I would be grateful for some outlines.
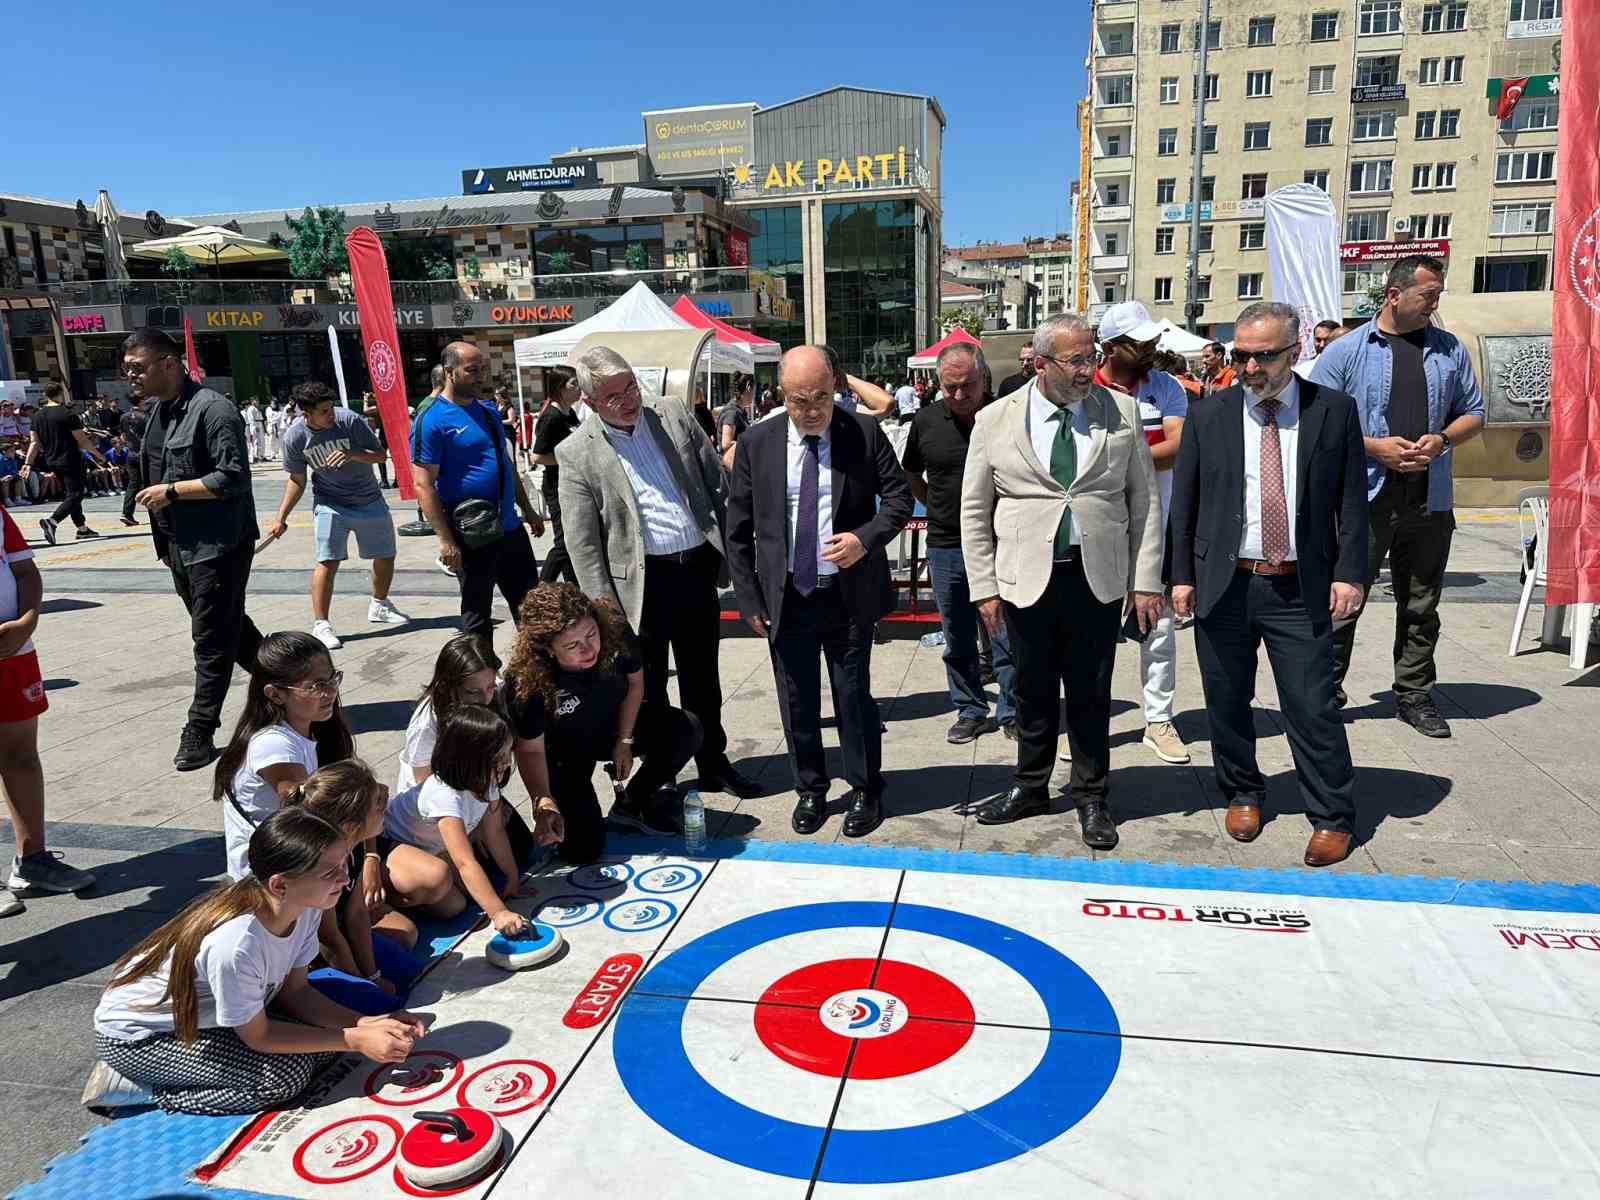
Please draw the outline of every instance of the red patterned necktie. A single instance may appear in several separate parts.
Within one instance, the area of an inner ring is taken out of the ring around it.
[[[1289,529],[1284,475],[1277,415],[1281,404],[1277,399],[1262,400],[1263,421],[1260,440],[1260,518],[1262,554],[1267,562],[1276,565],[1287,559],[1289,549]]]

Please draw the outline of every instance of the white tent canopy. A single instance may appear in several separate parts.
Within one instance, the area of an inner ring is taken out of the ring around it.
[[[1161,322],[1163,330],[1159,340],[1159,349],[1187,356],[1199,354],[1213,339],[1190,333],[1167,320]]]
[[[641,280],[609,306],[582,322],[538,336],[518,339],[513,343],[517,367],[543,367],[565,365],[574,349],[587,335],[611,332],[649,332],[690,330],[695,328],[675,313]],[[749,347],[713,340],[705,348],[702,363],[707,369],[751,373],[754,367],[754,358]],[[634,363],[635,367],[643,368],[660,364]]]

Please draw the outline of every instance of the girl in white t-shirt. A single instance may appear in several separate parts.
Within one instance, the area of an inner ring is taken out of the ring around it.
[[[246,850],[255,828],[322,764],[343,760],[353,753],[353,741],[337,697],[343,673],[335,671],[327,647],[307,632],[269,634],[261,643],[245,704],[229,745],[217,763],[212,798],[222,800],[228,874],[237,880],[247,873]],[[381,880],[375,862],[370,872],[363,870],[362,883],[369,896],[377,892],[381,901]]]
[[[483,705],[457,705],[444,720],[431,758],[432,770],[427,780],[390,798],[384,830],[391,847],[385,859],[385,871],[397,906],[420,908],[439,918],[451,918],[463,911],[469,897],[481,907],[497,931],[511,934],[523,928],[525,919],[504,904],[520,895],[520,878],[505,830],[509,807],[499,792],[509,777],[514,755],[510,727],[496,711]],[[504,882],[497,893],[479,859],[481,853],[492,862]],[[410,847],[426,851],[425,855],[401,855]]]
[[[433,675],[409,721],[399,762],[396,793],[421,784],[431,772],[431,758],[442,719],[461,704],[494,705],[500,663],[488,639],[473,635],[459,635],[445,644],[437,657]]]
[[[364,1017],[324,997],[307,984],[307,968],[317,953],[317,932],[322,912],[337,903],[345,883],[349,844],[342,830],[309,812],[289,807],[266,818],[250,838],[248,861],[252,873],[199,899],[120,958],[94,1015],[97,1051],[111,1068],[151,1092],[156,1103],[168,1111],[218,1115],[250,1113],[292,1105],[319,1070],[344,1051],[355,1051],[380,1064],[403,1061],[426,1030],[416,1015],[401,1011],[386,1017]]]

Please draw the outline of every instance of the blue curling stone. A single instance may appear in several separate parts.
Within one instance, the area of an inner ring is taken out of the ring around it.
[[[486,958],[495,965],[507,970],[513,971],[539,965],[559,953],[565,942],[559,930],[541,922],[529,921],[523,933],[512,938],[499,933],[488,942],[485,952]]]

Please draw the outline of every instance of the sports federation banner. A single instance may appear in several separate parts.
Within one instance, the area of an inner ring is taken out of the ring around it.
[[[389,275],[382,245],[375,231],[363,225],[347,236],[346,245],[370,376],[402,499],[413,500],[415,495],[409,451],[410,421]]]
[[[1571,0],[1561,81],[1562,117],[1558,149],[1562,184],[1558,192],[1554,264],[1550,452],[1550,495],[1547,604],[1600,603],[1600,394],[1593,384],[1600,369],[1600,125],[1595,107],[1600,103],[1600,0]]]
[[[1333,203],[1325,191],[1310,184],[1292,184],[1273,191],[1265,198],[1266,246],[1268,253],[1270,294],[1274,300],[1294,306],[1300,318],[1301,358],[1310,359],[1314,354],[1314,327],[1320,320],[1342,320],[1339,226]]]

